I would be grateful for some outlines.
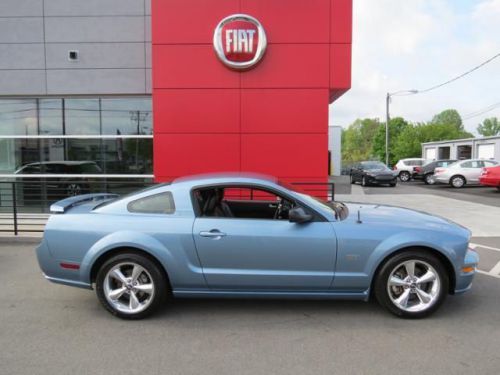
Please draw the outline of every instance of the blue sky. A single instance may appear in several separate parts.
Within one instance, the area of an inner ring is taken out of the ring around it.
[[[353,66],[352,89],[330,106],[330,125],[347,126],[359,117],[385,118],[385,93],[408,89],[425,89],[452,78],[477,65],[500,52],[500,0],[354,0],[353,51]],[[500,57],[481,69],[454,83],[428,93],[402,97],[395,97],[391,105],[392,116],[402,116],[411,121],[427,121],[443,109],[456,108],[463,116],[500,102]],[[486,117],[500,117],[500,107],[492,111],[464,121],[467,130],[474,132],[478,124]]]

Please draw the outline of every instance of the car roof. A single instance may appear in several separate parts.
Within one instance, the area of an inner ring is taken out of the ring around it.
[[[254,183],[258,182],[277,183],[278,179],[275,177],[263,174],[247,172],[225,172],[223,173],[211,173],[192,175],[182,177],[175,179],[172,183],[172,185],[184,183],[193,184],[191,185],[200,184],[234,183]]]

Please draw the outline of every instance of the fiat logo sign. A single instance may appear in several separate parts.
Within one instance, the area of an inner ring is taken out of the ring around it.
[[[217,26],[215,30],[213,42],[215,51],[219,59],[227,66],[233,69],[242,70],[251,68],[259,62],[265,53],[267,46],[267,39],[264,29],[258,20],[248,15],[242,14],[236,14],[224,18]]]

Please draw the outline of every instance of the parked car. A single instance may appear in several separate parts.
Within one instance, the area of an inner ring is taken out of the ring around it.
[[[351,170],[350,177],[351,184],[355,184],[357,182],[361,183],[362,186],[367,186],[371,184],[396,186],[397,182],[397,177],[392,170],[388,168],[385,164],[375,161],[364,161],[354,165]]]
[[[47,279],[57,283],[89,289],[95,288],[98,299],[109,312],[120,318],[136,319],[145,317],[164,304],[169,293],[175,297],[198,297],[311,298],[368,300],[372,295],[391,312],[401,317],[418,318],[429,315],[441,305],[447,295],[466,291],[470,288],[478,262],[478,255],[468,247],[470,231],[445,219],[403,208],[371,204],[326,202],[299,192],[274,178],[243,174],[216,174],[183,178],[119,198],[109,194],[94,194],[71,197],[53,204],[43,239],[36,251],[40,266]]]
[[[458,161],[446,167],[436,168],[434,172],[436,182],[450,185],[455,188],[460,188],[466,185],[479,185],[479,178],[484,167],[491,167],[497,165],[498,162],[490,160],[478,160],[468,159],[470,160]]]
[[[402,182],[406,182],[410,181],[415,167],[424,165],[426,162],[426,160],[421,158],[411,158],[407,159],[402,159],[397,162],[393,169]]]
[[[39,200],[43,194],[42,189],[46,189],[46,193],[47,199],[60,199],[69,196],[73,196],[91,192],[89,183],[93,179],[86,177],[27,177],[16,179],[22,182],[23,195],[26,202]],[[17,175],[74,175],[103,174],[101,169],[94,161],[53,161],[51,162],[39,162],[26,164],[14,172]]]
[[[500,190],[500,165],[493,167],[488,167],[484,168],[480,176],[480,177],[479,181],[481,185],[488,186],[496,187],[499,192]]]
[[[422,166],[418,166],[414,167],[413,172],[412,178],[418,180],[423,180],[425,184],[431,185],[435,184],[434,173],[435,168],[442,167],[446,167],[458,160],[435,160],[437,161],[432,161]]]

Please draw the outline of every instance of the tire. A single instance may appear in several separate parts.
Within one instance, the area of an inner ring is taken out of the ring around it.
[[[434,178],[434,177],[433,173],[429,173],[424,176],[424,183],[428,185],[434,185],[436,182]]]
[[[366,178],[364,175],[362,178],[361,185],[364,187],[368,186],[366,179]]]
[[[500,191],[500,186],[497,186],[496,188],[499,193]]]
[[[406,182],[410,181],[411,177],[410,173],[406,171],[403,171],[399,173],[399,178],[401,182]]]
[[[451,177],[449,182],[451,187],[456,188],[462,188],[464,185],[465,187],[466,182],[465,178],[462,176],[457,175],[452,177]]]
[[[128,252],[114,256],[104,263],[98,271],[96,279],[96,293],[99,300],[106,310],[113,315],[123,319],[142,319],[149,316],[165,303],[169,288],[166,277],[160,268],[153,261],[146,257],[132,252]],[[117,269],[121,272],[122,277],[112,276]],[[134,279],[133,271],[137,269],[138,272]],[[110,295],[113,291],[115,296],[120,295],[115,299]],[[123,279],[125,282],[118,281]]]
[[[403,318],[417,319],[426,317],[435,312],[444,301],[448,293],[449,283],[448,275],[443,265],[439,259],[429,252],[414,250],[409,250],[394,255],[385,262],[375,276],[374,289],[375,296],[379,303],[394,315]],[[419,284],[416,280],[423,279],[424,274],[431,275],[436,279]],[[414,269],[412,281],[410,281],[410,277],[411,263]],[[394,280],[390,284],[389,280]]]
[[[355,181],[353,175],[350,175],[350,182],[351,184],[355,184]]]

